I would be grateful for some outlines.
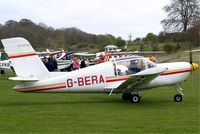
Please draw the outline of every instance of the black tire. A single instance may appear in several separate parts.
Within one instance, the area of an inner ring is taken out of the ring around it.
[[[123,93],[122,95],[122,99],[123,101],[127,101],[130,100],[131,96],[131,94],[129,93]]]
[[[181,102],[182,100],[182,95],[178,94],[177,93],[174,97],[174,101],[177,102]]]
[[[130,99],[132,103],[139,103],[140,101],[140,96],[138,94],[134,94],[130,97],[132,98]]]

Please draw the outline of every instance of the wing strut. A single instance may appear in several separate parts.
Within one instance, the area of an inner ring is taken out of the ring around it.
[[[111,96],[114,89],[115,88],[112,88],[109,94],[109,96]]]

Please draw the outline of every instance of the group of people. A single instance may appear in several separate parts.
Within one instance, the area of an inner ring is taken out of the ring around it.
[[[75,57],[72,62],[71,66],[71,70],[77,70],[78,69],[87,67],[86,63],[86,59],[84,58],[80,61],[80,65],[79,62],[78,58]]]
[[[52,56],[48,58],[46,57],[44,57],[42,61],[43,61],[44,65],[47,67],[48,71],[52,72],[53,71],[57,71],[58,69],[58,65],[56,59]]]
[[[44,57],[42,60],[44,64],[48,70],[49,71],[51,72],[59,70],[58,69],[58,65],[56,60],[57,59],[52,56],[48,57],[50,58]],[[74,57],[74,59],[73,59],[71,64],[66,70],[66,71],[70,71],[77,70],[78,69],[87,67],[86,63],[86,59],[84,58],[79,62],[78,58]]]

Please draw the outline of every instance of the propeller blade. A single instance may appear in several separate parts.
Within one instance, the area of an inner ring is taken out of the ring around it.
[[[191,65],[192,70],[193,70],[193,68],[192,61],[193,63],[192,58],[192,49],[191,51],[192,47],[191,49],[191,44],[189,44],[189,62]],[[193,82],[192,71],[190,73],[190,86],[193,90]]]
[[[192,49],[190,44],[189,47],[189,63],[192,64],[193,63],[192,56]]]

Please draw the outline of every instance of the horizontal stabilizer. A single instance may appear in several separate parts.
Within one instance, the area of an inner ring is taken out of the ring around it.
[[[32,77],[27,78],[21,77],[10,77],[9,80],[20,81],[25,81],[29,82],[34,81],[38,81],[39,79]]]

